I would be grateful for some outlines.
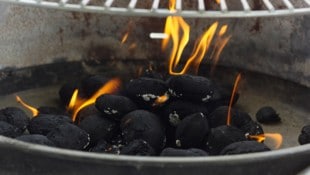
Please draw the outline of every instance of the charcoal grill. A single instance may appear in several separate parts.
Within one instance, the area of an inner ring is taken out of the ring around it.
[[[221,57],[220,65],[228,67],[218,72],[220,78],[231,80],[233,73],[231,69],[241,69],[247,71],[247,83],[249,87],[248,93],[257,92],[263,93],[265,88],[272,89],[271,94],[262,94],[262,97],[274,98],[278,101],[291,104],[294,109],[287,112],[298,111],[298,117],[284,119],[294,123],[289,127],[296,129],[303,124],[309,124],[309,106],[308,102],[310,82],[309,68],[310,64],[309,58],[310,52],[308,48],[309,43],[310,1],[306,0],[292,1],[286,0],[268,1],[270,0],[252,1],[242,0],[229,1],[221,0],[220,5],[202,0],[192,2],[177,0],[176,12],[171,12],[164,6],[165,2],[160,0],[146,1],[131,0],[125,1],[96,1],[84,0],[80,1],[8,0],[1,0],[0,9],[0,32],[1,74],[0,78],[1,82],[2,105],[14,105],[11,94],[24,90],[43,87],[45,92],[53,92],[58,88],[45,89],[46,86],[58,85],[72,77],[99,72],[106,72],[109,76],[121,71],[125,74],[136,69],[138,65],[148,64],[150,60],[157,63],[163,61],[166,55],[154,51],[159,45],[158,40],[150,39],[149,34],[162,31],[164,18],[171,15],[184,16],[194,28],[193,32],[194,38],[210,21],[219,20],[231,26],[233,38]],[[3,174],[103,174],[222,174],[296,174],[309,166],[310,145],[297,146],[297,142],[293,143],[295,133],[288,133],[289,141],[283,149],[270,152],[231,156],[191,158],[170,158],[121,156],[81,152],[47,147],[24,143],[0,136],[0,150],[3,156],[0,162],[0,168]],[[119,46],[119,40],[133,22],[135,26],[131,35],[138,47],[133,51],[128,51],[129,45]],[[32,98],[31,92],[25,91]],[[255,111],[254,106],[250,111]]]

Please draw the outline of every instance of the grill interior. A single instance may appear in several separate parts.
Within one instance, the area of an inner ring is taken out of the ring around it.
[[[15,3],[25,5],[37,6],[41,7],[73,11],[109,14],[127,16],[141,16],[164,17],[172,15],[187,17],[202,18],[224,18],[231,17],[235,18],[254,17],[282,16],[287,15],[306,14],[310,12],[310,0],[296,0],[292,1],[288,0],[281,0],[277,1],[269,0],[233,0],[231,1],[221,0],[219,5],[209,0],[195,0],[197,1],[179,0],[176,1],[176,10],[174,13],[167,8],[167,2],[162,0],[128,0],[121,2],[114,0],[80,0],[75,1],[69,0],[1,0],[2,2]]]

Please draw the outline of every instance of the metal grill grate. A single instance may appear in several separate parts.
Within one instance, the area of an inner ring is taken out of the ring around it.
[[[48,8],[83,12],[100,13],[116,15],[133,16],[141,16],[164,17],[172,15],[197,18],[234,18],[257,17],[300,15],[310,13],[310,0],[239,0],[241,1],[221,0],[220,4],[213,3],[212,7],[206,7],[206,0],[192,0],[190,4],[191,8],[187,8],[188,3],[184,6],[185,2],[181,0],[176,0],[176,11],[172,12],[166,7],[161,7],[167,0],[163,1],[157,0],[128,0],[120,2],[120,0],[82,0],[78,1],[68,0],[56,0],[52,1],[48,0],[0,0],[0,2],[4,2]],[[263,7],[257,10],[253,5],[254,1],[258,2]]]

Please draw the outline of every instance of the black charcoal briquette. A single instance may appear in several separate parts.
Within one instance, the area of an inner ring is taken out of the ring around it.
[[[298,138],[298,141],[301,145],[308,144],[310,143],[310,125],[307,125],[303,127],[300,134]]]
[[[165,148],[161,153],[160,156],[178,157],[189,157],[204,156],[208,156],[208,153],[203,150],[195,148],[185,149],[179,149],[173,148],[167,147],[169,148]]]
[[[205,115],[201,113],[196,113],[191,115],[184,118],[179,124],[176,129],[176,146],[183,148],[200,148],[204,146],[206,142],[206,139],[208,135],[210,130],[208,121],[207,120]]]
[[[15,126],[3,121],[0,121],[0,135],[13,138],[17,137],[21,135],[22,135],[22,131],[18,128]]]
[[[102,139],[103,140],[99,140],[95,146],[89,149],[91,150],[88,151],[92,152],[105,153],[116,154],[120,154],[120,147],[119,145],[115,145],[111,144],[106,141]]]
[[[238,128],[231,126],[223,125],[212,129],[207,141],[206,148],[207,152],[211,155],[217,155],[228,145],[232,143],[241,141],[245,141],[247,140],[244,133],[240,130]]]
[[[46,137],[47,136],[36,134],[32,134],[34,135],[23,135],[16,138],[18,140],[31,143],[39,144],[49,146],[55,146],[55,144]]]
[[[68,123],[72,123],[72,119],[67,116],[59,115],[43,114],[39,114],[39,115],[31,119],[31,120],[28,126],[28,131],[32,134],[38,134],[45,135],[47,134],[56,127],[62,124]]]
[[[66,115],[66,112],[62,109],[56,107],[46,106],[42,106],[38,108],[39,113],[42,114],[46,114],[61,115]]]
[[[167,81],[169,88],[169,92],[172,96],[177,98],[191,100],[189,101],[202,102],[207,103],[213,99],[214,89],[215,87],[213,82],[212,82],[207,78],[200,76],[189,75],[185,74],[186,75],[173,76],[167,80]]]
[[[132,155],[147,156],[151,156],[155,155],[155,151],[154,150],[147,142],[141,139],[137,139],[130,142],[121,149],[120,154],[127,155]]]
[[[165,130],[163,125],[158,116],[150,112],[143,110],[136,110],[127,114],[122,118],[121,123],[121,129],[124,140],[127,143],[137,139],[141,139],[146,141],[157,151],[161,150],[164,147],[165,143]]]
[[[256,116],[256,118],[258,122],[263,123],[277,123],[281,121],[281,119],[277,113],[273,108],[269,106],[266,106],[261,108],[257,111]]]
[[[191,114],[198,113],[204,113],[202,114],[206,115],[208,114],[208,110],[206,106],[202,104],[197,103],[193,103],[189,101],[180,100],[176,100],[174,101],[173,101],[164,107],[164,112],[163,112],[165,117],[169,122],[172,126],[177,126],[182,119]]]
[[[50,140],[58,147],[70,149],[83,150],[88,146],[90,141],[89,134],[85,131],[75,125],[69,123],[65,123],[56,127],[50,132],[47,134],[47,138]]]
[[[15,107],[6,107],[8,108],[1,109],[0,112],[0,121],[4,121],[10,124],[15,126],[21,130],[23,132],[26,128],[29,123],[30,119],[26,114],[24,111],[19,108]]]
[[[262,126],[256,122],[252,121],[249,121],[249,122],[239,127],[238,128],[246,134],[253,135],[257,135],[264,134],[264,132]]]
[[[107,77],[100,75],[94,75],[83,79],[81,82],[81,88],[82,93],[86,95],[86,97],[90,97],[97,91],[106,83],[107,83],[109,79]]]
[[[240,141],[242,142],[237,142],[227,145],[220,153],[220,155],[227,155],[242,154],[258,152],[270,151],[270,147],[269,149],[265,144],[257,142],[258,141]]]
[[[156,79],[150,78],[146,78],[142,77],[140,78],[131,80],[131,81],[127,83],[127,85],[125,89],[125,94],[142,108],[149,108],[153,106],[155,101],[158,97],[163,96],[168,93],[168,88],[166,83],[164,81]]]
[[[66,107],[68,105],[70,101],[75,89],[78,89],[78,87],[77,83],[67,83],[63,85],[60,89],[58,93],[61,101]]]
[[[132,111],[137,109],[137,107],[135,103],[130,99],[124,96],[109,94],[104,94],[96,99],[96,101],[95,105],[98,110],[102,112],[104,116],[112,119],[118,121],[120,121],[123,116],[128,113]]]
[[[93,144],[97,142],[98,140],[103,139],[107,140],[111,139],[118,129],[118,124],[114,121],[110,119],[102,117],[99,115],[90,115],[92,116],[88,116],[77,125],[91,135],[90,136],[91,144]]]

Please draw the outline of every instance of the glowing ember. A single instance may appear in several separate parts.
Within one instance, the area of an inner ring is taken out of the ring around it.
[[[221,0],[215,0],[217,4],[220,4]]]
[[[34,117],[38,115],[39,113],[39,112],[36,108],[29,105],[24,102],[20,97],[16,95],[16,101],[21,104],[23,105],[21,106],[23,106],[27,109],[32,112],[32,114]]]
[[[283,138],[281,134],[277,133],[264,133],[266,134],[254,135],[248,135],[247,137],[251,139],[254,139],[259,142],[263,142],[267,139],[269,139],[273,141],[275,145],[275,149],[279,149],[282,144]]]
[[[237,91],[239,83],[241,79],[241,73],[239,73],[236,78],[236,80],[235,80],[233,89],[230,100],[228,109],[227,118],[227,125],[230,125],[231,121],[231,111],[232,105],[235,95],[235,94]]]
[[[120,79],[116,78],[110,80],[97,91],[93,96],[88,99],[80,99],[76,96],[78,95],[78,91],[76,89],[75,92],[73,94],[71,99],[68,108],[70,111],[73,111],[72,116],[72,120],[75,121],[78,113],[79,113],[79,111],[86,107],[95,103],[96,99],[100,96],[104,94],[113,93],[117,90],[121,83]]]
[[[157,106],[162,104],[166,102],[168,99],[169,101],[169,96],[166,94],[163,95],[158,97],[157,98],[154,103],[153,106]]]
[[[189,40],[190,27],[182,17],[178,16],[170,16],[166,18],[166,22],[164,32],[168,36],[162,40],[162,50],[166,49],[170,40],[172,40],[172,48],[169,60],[169,73],[172,75],[180,75],[186,73],[190,68],[196,73],[198,72],[198,68],[206,53],[207,53],[217,29],[218,25],[218,22],[214,22],[199,38],[196,42],[191,56],[187,60],[186,64],[182,70],[178,72],[174,71],[180,61],[183,52]],[[218,36],[218,40],[216,44],[217,47],[215,52],[216,60],[218,60],[220,54],[227,43],[230,37],[222,38],[222,36],[227,32],[227,24],[220,29]],[[169,10],[173,12],[175,11],[175,7],[176,3],[175,0],[169,0]]]

